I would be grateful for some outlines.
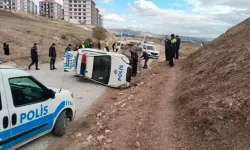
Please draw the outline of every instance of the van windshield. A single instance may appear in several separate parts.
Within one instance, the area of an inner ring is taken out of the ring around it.
[[[120,46],[120,43],[118,41],[117,46]]]
[[[92,79],[96,81],[104,84],[108,84],[109,82],[111,66],[111,56],[104,55],[106,56],[95,56],[94,58],[93,71],[92,75]]]

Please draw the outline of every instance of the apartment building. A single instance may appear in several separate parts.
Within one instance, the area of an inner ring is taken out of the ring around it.
[[[102,27],[103,25],[103,19],[102,15],[99,14],[98,17],[98,27]]]
[[[35,5],[35,3],[31,0],[0,0],[0,9],[10,9],[12,11],[18,11],[25,12],[31,14],[37,14],[37,5]]]
[[[12,10],[16,10],[16,0],[0,0],[0,9],[7,9]]]
[[[57,19],[61,19],[63,18],[62,14],[63,16],[63,9],[62,5],[58,3],[54,0],[44,0],[39,2],[40,15],[45,17]]]
[[[99,16],[99,10],[97,11],[95,2],[92,0],[64,0],[63,4],[64,6],[64,20],[69,21],[70,23],[87,25],[92,26],[98,26],[98,20],[97,16]]]

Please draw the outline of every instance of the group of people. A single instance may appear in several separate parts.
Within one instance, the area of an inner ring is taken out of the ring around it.
[[[174,59],[178,59],[179,57],[179,52],[181,40],[177,34],[176,36],[173,34],[172,33],[170,38],[168,37],[166,37],[165,44],[165,51],[166,61],[169,61],[169,65],[170,67],[174,67]]]
[[[54,43],[53,42],[49,49],[50,65],[50,69],[52,70],[56,70],[57,68],[55,66],[56,58],[57,56],[56,51],[56,47],[55,49],[56,44]],[[32,61],[28,68],[30,70],[32,65],[34,65],[35,63],[36,69],[37,70],[41,70],[38,67],[38,54],[37,43],[34,43],[33,47],[31,49],[31,61]]]

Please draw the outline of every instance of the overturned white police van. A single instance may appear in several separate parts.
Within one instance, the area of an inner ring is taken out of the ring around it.
[[[85,48],[86,49],[81,49],[77,51],[70,51],[65,53],[64,62],[64,70],[67,71],[75,71],[77,76],[83,77],[87,79],[91,80],[100,84],[115,88],[128,87],[129,87],[131,79],[132,71],[129,59],[125,56],[121,54],[110,52],[106,52],[95,49]]]
[[[55,135],[60,136],[64,135],[66,131],[67,124],[67,120],[73,121],[75,114],[75,106],[73,96],[69,91],[60,89],[50,88],[45,86],[25,71],[10,67],[6,66],[0,65],[0,121],[1,119],[0,128],[0,150],[10,149],[14,149],[23,145],[43,135],[52,131]]]

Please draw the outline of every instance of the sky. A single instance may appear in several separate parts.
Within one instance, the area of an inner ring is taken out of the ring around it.
[[[112,28],[122,28],[131,29],[150,32],[158,34],[163,34],[167,35],[173,33],[180,35],[200,37],[209,37],[213,38],[218,36],[223,33],[231,27],[250,17],[250,0],[95,0],[96,4],[100,11],[104,16],[104,27],[109,29]]]

